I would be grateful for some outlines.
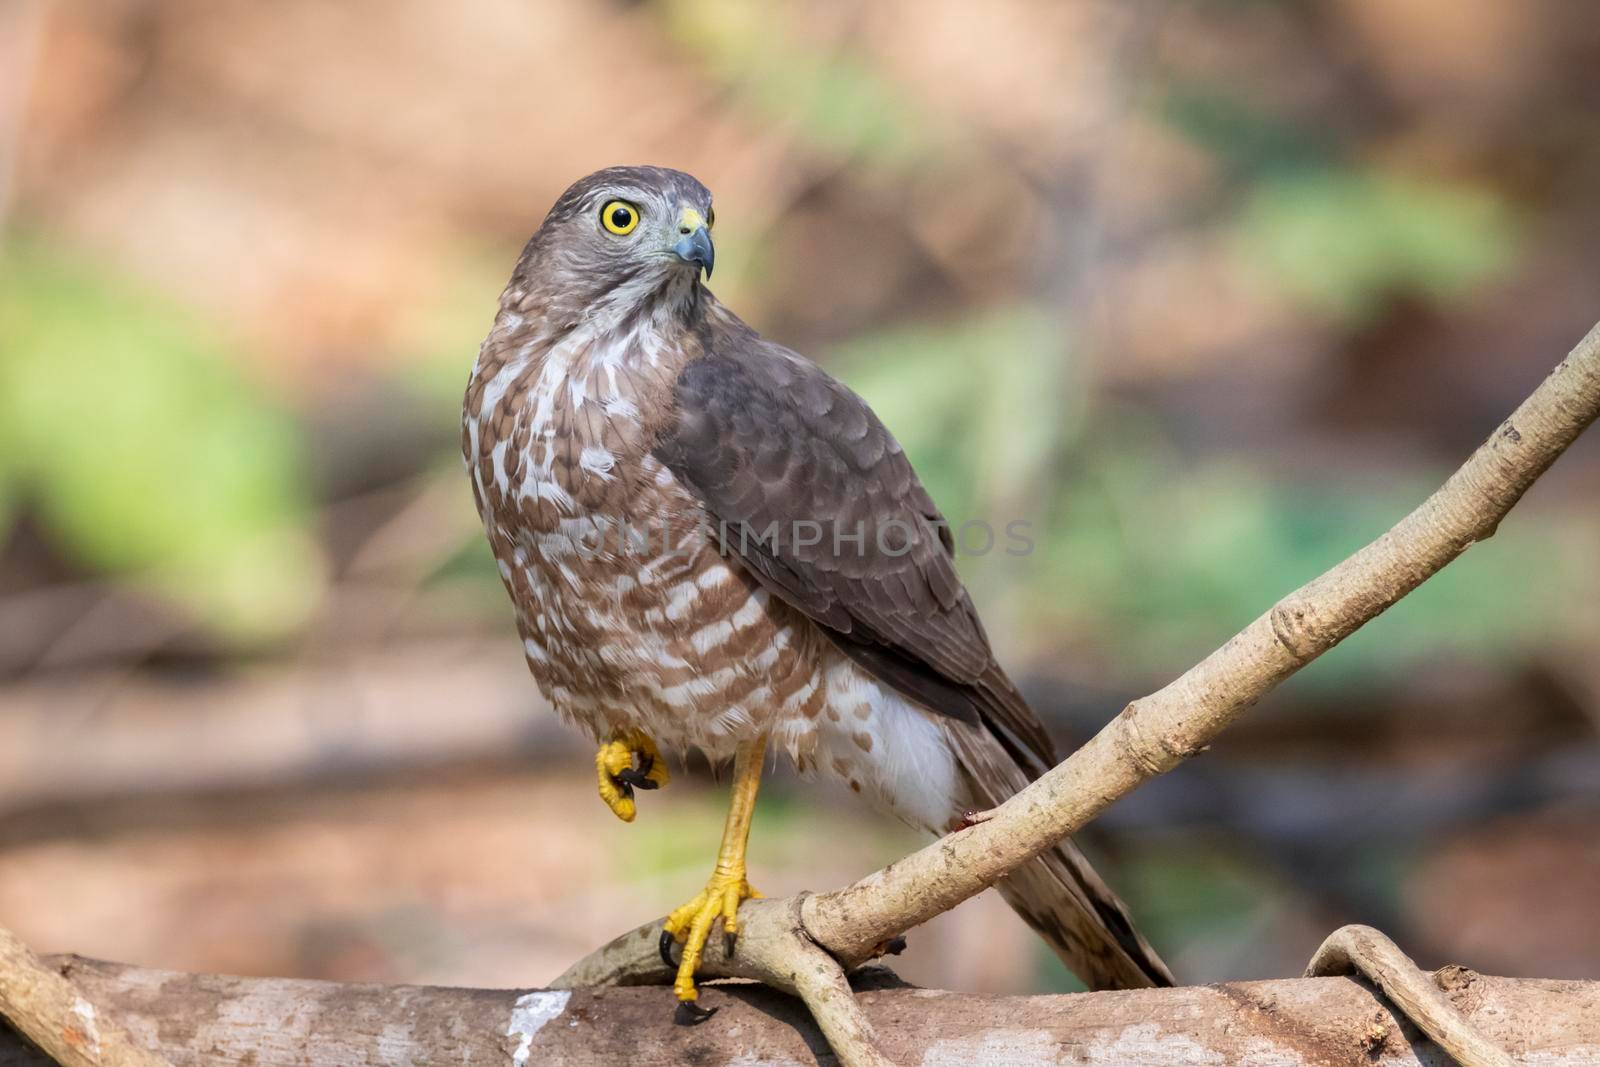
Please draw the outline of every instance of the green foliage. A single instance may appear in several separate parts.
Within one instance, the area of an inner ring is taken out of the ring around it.
[[[35,243],[13,242],[0,258],[0,482],[31,502],[63,551],[84,566],[132,580],[174,599],[221,632],[237,637],[268,636],[305,619],[321,587],[320,556],[307,534],[309,514],[296,427],[288,416],[254,394],[207,332],[160,299]]]
[[[1437,484],[1438,471],[1403,472],[1382,491],[1343,485],[1285,485],[1246,461],[1221,459],[1195,464],[1167,450],[1140,429],[1095,434],[1105,450],[1085,454],[1076,478],[1062,486],[1036,561],[1038,580],[1029,590],[1037,612],[1075,632],[1110,626],[1119,656],[1136,672],[1162,672],[1210,650],[1285,594],[1368,542],[1409,511]],[[1424,657],[1455,655],[1501,660],[1526,654],[1572,619],[1590,593],[1569,578],[1584,572],[1577,547],[1529,515],[1462,559],[1303,673],[1301,684],[1364,687],[1388,682]],[[1527,558],[1570,562],[1529,571]]]
[[[1294,906],[1294,899],[1265,868],[1260,857],[1231,844],[1226,835],[1198,836],[1193,833],[1157,835],[1149,842],[1128,853],[1110,877],[1136,915],[1140,929],[1171,965],[1193,950],[1212,956],[1248,956],[1238,946],[1252,944],[1272,922],[1272,915]]]
[[[505,594],[497,563],[487,539],[480,530],[475,529],[426,577],[429,584],[458,583],[481,590],[485,603],[492,603],[498,608],[503,605]],[[465,474],[459,474],[465,508],[471,509],[473,505]],[[449,465],[459,470],[460,464],[454,455]]]
[[[1015,513],[1036,517],[1034,551],[999,573],[1008,590],[980,590],[980,598],[1016,596],[1037,632],[1089,635],[1130,674],[1160,672],[1204,653],[1291,590],[1369,541],[1416,505],[1437,482],[1438,470],[1397,471],[1381,492],[1362,486],[1281,484],[1249,457],[1194,460],[1169,446],[1155,417],[1130,404],[1088,409],[1082,391],[1065,387],[1072,362],[1056,356],[1063,344],[1057,323],[1037,308],[1011,307],[946,324],[892,328],[841,347],[829,365],[867,399],[896,434],[946,516],[954,523],[979,517],[1000,528]],[[1503,658],[1524,654],[1577,615],[1589,591],[1562,574],[1587,574],[1580,543],[1528,514],[1489,544],[1472,552],[1305,673],[1302,685],[1381,685],[1426,657],[1445,655]],[[994,556],[959,560],[968,580],[984,575]],[[1526,568],[1527,558],[1570,561],[1571,567]],[[1030,486],[1042,497],[1018,496]]]
[[[1138,927],[1171,966],[1188,947],[1199,944],[1236,945],[1247,942],[1260,930],[1263,914],[1281,906],[1282,894],[1263,873],[1258,858],[1229,849],[1225,841],[1161,836],[1158,847],[1139,848],[1114,866],[1101,862],[1094,863],[1121,892],[1137,920]],[[1079,992],[1086,987],[1040,942],[1035,948],[1036,987],[1047,992]]]
[[[411,305],[397,331],[393,384],[418,402],[419,414],[428,420],[423,429],[439,438],[442,453],[454,462],[457,458],[462,400],[478,350],[498,311],[498,298],[519,252],[516,248],[471,246],[452,249],[438,275],[447,283],[429,293],[428,298]]]
[[[1175,85],[1159,102],[1161,119],[1205,150],[1233,176],[1250,182],[1272,175],[1315,172],[1337,165],[1335,149],[1322,134],[1263,111],[1235,93],[1204,85],[1190,83]]]
[[[933,120],[918,110],[869,64],[843,50],[823,50],[793,30],[793,11],[764,0],[669,0],[663,6],[667,29],[679,46],[698,59],[715,79],[738,91],[739,98],[769,118],[788,124],[818,148],[866,162],[908,164],[927,157],[936,137]]]
[[[1174,128],[1207,151],[1239,187],[1239,201],[1225,222],[1237,234],[1240,263],[1306,309],[1355,329],[1375,317],[1397,294],[1442,302],[1458,297],[1505,268],[1516,251],[1514,220],[1504,203],[1488,190],[1398,173],[1348,157],[1326,132],[1269,113],[1235,94],[1200,85],[1177,85],[1162,101],[1162,117]]]
[[[686,849],[684,842],[716,843],[728,814],[725,784],[705,788],[674,762],[668,791],[643,798],[637,824],[605,823],[627,842],[629,870],[638,876],[664,877],[686,871],[701,875],[712,854],[699,847]],[[750,838],[749,860],[753,869],[796,870],[815,860],[815,787],[786,776],[771,776],[762,786],[757,817],[758,830]],[[886,863],[927,843],[924,836],[888,819],[864,819],[853,828],[852,849],[860,849],[865,864]],[[648,819],[651,833],[638,832]]]
[[[1488,192],[1379,172],[1325,171],[1264,180],[1249,196],[1239,221],[1242,260],[1312,311],[1356,326],[1376,316],[1393,294],[1404,293],[1444,303],[1504,269],[1516,248],[1510,219],[1498,200]]]
[[[1015,502],[1081,426],[1083,413],[1062,385],[1066,369],[1059,326],[1042,310],[1022,305],[995,309],[954,322],[895,327],[836,348],[829,366],[863,396],[902,443],[946,517],[955,524],[975,517],[992,521],[989,506]]]
[[[0,425],[0,533],[11,528],[17,503],[17,488],[14,483],[16,473],[12,468],[13,464],[8,459],[9,442],[4,427]],[[3,318],[0,318],[0,329],[3,329]]]

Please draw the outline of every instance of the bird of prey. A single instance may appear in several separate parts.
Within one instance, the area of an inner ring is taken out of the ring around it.
[[[714,263],[712,196],[699,180],[673,169],[625,166],[599,170],[563,192],[520,255],[465,392],[462,447],[478,510],[511,600],[528,665],[556,712],[594,737],[599,795],[621,820],[634,820],[636,791],[667,784],[662,751],[702,750],[712,762],[733,760],[732,800],[719,853],[704,891],[668,916],[662,954],[683,941],[674,989],[684,1012],[696,1013],[694,971],[714,923],[735,935],[739,902],[756,895],[746,880],[745,851],[765,752],[785,752],[806,776],[833,776],[877,807],[926,832],[947,833],[967,813],[995,807],[1058,761],[1048,733],[997,663],[974,606],[956,573],[950,532],[895,439],[861,398],[809,360],[756,334],[706,288]],[[1000,883],[1002,895],[1086,983],[1095,989],[1171,984],[1171,973],[1131,924],[1125,908],[1067,840]]]

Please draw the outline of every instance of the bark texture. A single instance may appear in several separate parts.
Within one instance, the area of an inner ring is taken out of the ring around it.
[[[1286,597],[1196,665],[1158,692],[1134,701],[1075,753],[971,828],[953,833],[841,890],[744,904],[738,950],[732,958],[709,945],[700,973],[756,978],[805,997],[830,1034],[848,1028],[870,1033],[866,1019],[849,1020],[850,998],[814,998],[776,961],[799,957],[801,945],[818,945],[847,969],[868,959],[883,942],[963,902],[1087,824],[1110,804],[1204,749],[1232,722],[1297,671],[1373,619],[1479,541],[1486,540],[1527,490],[1600,414],[1600,329],[1598,324],[1438,490],[1382,536]],[[659,920],[623,934],[576,964],[553,983],[563,988],[670,981],[654,949]],[[835,1049],[846,1064],[872,1063],[870,1049],[837,1042]]]
[[[755,986],[706,994],[723,1012],[695,1029],[665,1026],[668,991],[610,988],[672,980],[656,951],[659,920],[623,935],[568,970],[551,989],[524,994],[186,976],[85,962],[66,967],[93,1003],[118,1016],[137,1043],[167,1051],[174,1064],[321,1064],[690,1062],[805,1063],[833,1054],[848,1067],[885,1063],[1264,1064],[1443,1063],[1446,1055],[1395,1016],[1365,985],[1335,977],[1047,998],[992,998],[909,990],[851,994],[843,974],[892,937],[962,902],[1069,835],[1137,786],[1199,752],[1255,702],[1494,531],[1513,505],[1600,414],[1600,330],[1598,325],[1441,488],[1384,535],[1287,597],[1166,688],[1132,703],[1081,749],[970,829],[953,834],[842,890],[745,904],[736,952],[712,938],[700,974],[753,978],[803,997],[805,1007]],[[1545,1063],[1600,1064],[1600,1009],[1596,984],[1487,979],[1456,968],[1439,974],[1448,1005],[1411,977],[1403,953],[1375,954],[1347,937],[1318,966],[1365,965],[1401,1002],[1424,1006],[1434,1032],[1458,1043],[1474,1063],[1499,1063],[1502,1055]],[[12,997],[0,1010],[35,1031],[51,1004]],[[0,1064],[33,1062],[15,1037]]]
[[[0,1061],[6,1061],[6,1037],[14,1047],[25,1045],[18,1033],[27,1035],[26,1048],[48,1051],[49,1059],[38,1053],[41,1061],[68,1067],[171,1067],[167,1062],[127,1034],[114,1019],[105,1017],[90,998],[58,968],[45,964],[8,931],[0,927]],[[6,1029],[9,1019],[18,1030]]]
[[[808,934],[843,960],[863,958],[874,945],[959,904],[1086,823],[1137,786],[1201,751],[1238,717],[1294,673],[1372,620],[1476,543],[1490,538],[1514,504],[1600,414],[1600,328],[1598,324],[1534,391],[1434,494],[1379,538],[1289,595],[1168,686],[1131,704],[1073,755],[998,809],[991,820],[945,838],[845,889],[809,897],[802,920]]]
[[[1306,977],[1359,974],[1375,984],[1406,1017],[1462,1067],[1514,1067],[1515,1059],[1491,1038],[1479,1031],[1445,994],[1436,977],[1430,978],[1384,934],[1367,926],[1351,925],[1341,928],[1324,941],[1305,970]]]
[[[593,1065],[691,1063],[705,1067],[833,1063],[825,1040],[801,1002],[756,985],[708,985],[702,999],[719,1013],[695,1028],[671,1024],[673,997],[667,988],[602,988],[527,992],[370,985],[192,975],[70,958],[50,960],[141,1043],[158,1050],[176,1067],[386,1067],[429,1064]],[[1156,1067],[1250,1064],[1284,1067],[1443,1067],[1451,1061],[1362,980],[1329,977],[1231,983],[1202,987],[1029,997],[983,996],[904,988],[868,989],[856,994],[882,1053],[892,1062],[961,1067],[1038,1064]],[[1600,982],[1524,980],[1483,976],[1452,966],[1435,974],[1444,994],[1464,1017],[1521,1062],[1560,1067],[1600,1063]],[[39,1067],[50,1062],[0,1028],[0,1067]]]

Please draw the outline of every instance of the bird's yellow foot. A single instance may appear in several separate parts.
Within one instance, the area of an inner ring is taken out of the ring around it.
[[[678,1000],[685,1005],[691,1004],[699,997],[693,978],[716,919],[721,918],[730,953],[738,932],[737,910],[741,901],[762,897],[746,880],[743,861],[729,865],[719,863],[704,889],[690,901],[674,910],[664,923],[660,947],[662,956],[669,967],[674,966],[669,949],[674,941],[684,943],[673,987]]]
[[[599,748],[596,758],[598,789],[601,799],[617,817],[626,822],[634,821],[636,813],[634,788],[654,790],[668,783],[669,776],[666,764],[653,740],[639,730],[617,735]]]

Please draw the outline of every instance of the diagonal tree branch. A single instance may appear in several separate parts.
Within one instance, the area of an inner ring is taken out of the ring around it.
[[[1379,539],[1289,596],[1169,686],[1130,705],[1084,747],[973,828],[951,835],[841,891],[746,903],[736,952],[714,937],[701,968],[706,976],[752,977],[801,997],[843,1064],[887,1063],[880,1041],[897,1053],[927,1052],[935,1035],[949,1033],[936,1052],[947,1061],[1075,1048],[1068,1024],[1079,1012],[1014,1005],[998,1025],[983,1022],[997,1002],[918,990],[851,996],[842,971],[869,958],[882,942],[968,898],[1087,822],[1114,801],[1202,749],[1258,699],[1492,532],[1528,488],[1600,413],[1600,325],[1433,496]],[[535,1047],[586,1027],[579,1050],[593,1052],[604,1004],[628,1012],[656,1001],[600,989],[526,993],[509,1006],[509,1023],[481,1033],[468,1017],[500,1018],[508,994],[176,976],[80,962],[76,980],[120,1016],[146,1047],[160,1047],[183,1064],[412,1062],[393,1055],[423,1027],[433,1027],[419,1048],[429,1060],[466,1055],[481,1044],[526,1064]],[[1107,1062],[1232,1062],[1264,1051],[1233,1040],[1264,1019],[1274,1040],[1302,1041],[1311,1022],[1282,1015],[1287,998],[1307,996],[1311,1005],[1347,1004],[1351,984],[1341,978],[1263,983],[1263,999],[1251,1000],[1248,985],[1077,996],[1071,1003],[1121,1019],[1076,1041],[1115,1041]],[[1433,1022],[1459,1014],[1489,1042],[1559,1062],[1594,1062],[1592,983],[1519,983],[1471,976],[1467,1001],[1446,1006],[1412,977],[1396,1004],[1431,1002]],[[87,1032],[75,1027],[88,1006],[59,971],[51,971],[12,939],[0,938],[0,1012],[68,1064],[158,1064],[106,1021]],[[1309,1045],[1281,1063],[1369,1062],[1378,1053],[1397,1062],[1430,1062],[1396,1018],[1358,1006],[1333,1024],[1340,1054]],[[568,970],[557,989],[670,982],[656,951],[658,920],[624,935]],[[779,1010],[767,1005],[747,1020],[737,1006],[769,996],[758,991],[717,990],[760,1041],[775,1036],[754,1024]],[[662,1027],[675,1043],[704,1060],[712,1039],[695,1031]],[[35,1062],[0,1028],[0,1064]],[[241,1025],[243,1009],[261,999],[268,1008],[255,1031]],[[627,1024],[615,1032],[633,1052],[644,1028]],[[1175,1010],[1159,1046],[1149,1045],[1162,1012]],[[748,1038],[723,1061],[748,1061]],[[103,989],[91,984],[98,966],[108,975]],[[1490,1045],[1480,1060],[1493,1063],[1500,1048]],[[301,1029],[285,1034],[285,1018]]]
[[[1133,702],[1077,752],[997,810],[993,819],[941,840],[846,889],[809,898],[803,915],[809,935],[845,959],[862,956],[879,942],[950,909],[1083,826],[1117,799],[1202,750],[1239,716],[1294,673],[1356,631],[1478,542],[1490,538],[1511,507],[1600,414],[1600,328],[1598,324],[1554,371],[1434,494],[1382,536],[1282,600],[1194,667],[1158,692]]]
[[[0,927],[0,1020],[7,1020],[62,1067],[172,1067],[164,1058],[133,1043],[115,1020],[106,1018],[72,981],[43,962],[9,931]],[[0,1058],[5,1057],[5,1042],[0,1040]]]
[[[1297,671],[1373,619],[1475,543],[1489,538],[1524,493],[1600,414],[1600,329],[1598,324],[1530,396],[1433,495],[1381,537],[1282,600],[1170,685],[1129,705],[1081,749],[995,811],[992,819],[942,839],[842,890],[807,896],[800,903],[800,930],[785,921],[793,901],[751,901],[741,913],[741,951],[731,960],[719,951],[709,952],[702,969],[706,975],[753,973],[742,957],[746,945],[770,959],[773,946],[758,942],[803,937],[821,946],[846,968],[860,964],[880,943],[961,903],[1083,826],[1116,800],[1203,749],[1242,713]],[[611,983],[639,984],[671,980],[653,951],[658,921],[622,936],[570,968],[555,984],[564,987]],[[785,976],[754,968],[757,977],[792,990]]]

